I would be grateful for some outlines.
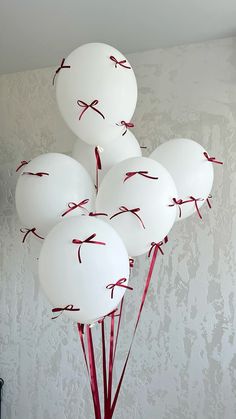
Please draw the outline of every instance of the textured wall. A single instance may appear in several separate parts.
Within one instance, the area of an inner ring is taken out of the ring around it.
[[[216,165],[213,207],[211,211],[204,207],[202,222],[195,216],[176,224],[171,233],[164,257],[158,257],[158,264],[133,350],[115,418],[157,419],[234,419],[236,415],[236,320],[235,313],[236,301],[235,282],[236,134],[236,39],[227,39],[205,43],[130,55],[136,73],[139,86],[139,100],[135,117],[135,131],[141,144],[148,146],[147,154],[160,143],[172,137],[184,136],[195,139],[208,149],[209,153],[225,161],[224,167]],[[93,417],[88,383],[76,328],[62,316],[55,321],[50,321],[50,307],[38,286],[36,259],[39,245],[32,237],[23,247],[14,205],[14,191],[16,180],[15,168],[20,159],[28,159],[48,150],[70,152],[73,136],[64,125],[57,110],[51,84],[53,68],[0,76],[0,205],[1,223],[0,334],[0,374],[5,380],[3,395],[3,419],[85,419]],[[145,256],[137,261],[133,277],[134,292],[128,294],[125,316],[125,328],[122,332],[118,354],[118,368],[125,355],[148,263]],[[98,330],[95,330],[96,340],[98,345]],[[98,352],[98,363],[102,359]]]

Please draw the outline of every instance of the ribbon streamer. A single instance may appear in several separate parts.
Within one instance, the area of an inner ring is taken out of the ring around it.
[[[129,69],[131,69],[131,67],[127,65],[124,64],[128,61],[127,60],[123,60],[119,61],[113,56],[110,56],[110,60],[114,62],[115,63],[115,67],[116,69],[118,65],[119,65],[124,68]]]
[[[28,161],[22,160],[20,164],[16,169],[16,172],[18,172],[21,168],[22,167],[25,165],[27,165],[30,161],[31,160]]]
[[[68,203],[68,207],[69,209],[65,211],[62,215],[62,217],[66,215],[70,212],[76,209],[76,208],[80,208],[86,211],[89,211],[83,206],[86,205],[89,201],[89,199],[84,199],[84,200],[77,204],[73,202],[70,202]]]
[[[41,239],[45,239],[36,233],[36,229],[35,227],[31,229],[25,228],[24,229],[22,228],[21,227],[20,232],[24,234],[24,236],[22,240],[22,243],[24,243],[26,239],[29,234],[30,233],[31,233],[37,237]]]
[[[124,120],[119,123],[121,124],[115,124],[118,126],[124,126],[125,131],[123,132],[122,136],[123,136],[127,133],[127,129],[129,128],[133,128],[134,126],[135,125],[131,122],[125,122]]]
[[[69,65],[64,66],[65,58],[63,58],[61,63],[57,70],[56,71],[53,78],[53,86],[55,81],[56,76],[60,71],[61,69],[70,68],[72,67]]]
[[[101,159],[99,151],[99,147],[97,145],[94,150],[96,163],[96,183],[95,187],[98,193],[99,179],[99,170],[102,170],[102,166]]]
[[[106,243],[98,241],[93,241],[92,239],[96,237],[96,233],[93,234],[84,240],[77,239],[73,239],[72,242],[74,244],[75,244],[79,245],[78,252],[78,257],[79,263],[82,263],[81,256],[81,246],[84,244],[93,244],[102,245],[106,245]]]
[[[140,175],[144,177],[149,179],[158,180],[158,177],[154,177],[150,175],[148,175],[148,171],[134,171],[132,172],[128,172],[127,171],[126,176],[123,182],[125,182],[132,177],[136,175]]]
[[[211,198],[212,200],[212,195],[211,194],[209,195],[208,196],[206,200],[209,208],[211,209],[212,207],[210,201]]]
[[[80,308],[73,308],[75,307],[71,304],[69,305],[68,305],[62,308],[60,307],[54,308],[52,309],[52,313],[56,313],[59,312],[58,316],[52,317],[52,319],[56,319],[57,318],[65,311],[80,311]]]
[[[35,172],[37,173],[29,172],[23,172],[22,175],[29,175],[41,177],[45,176],[49,176],[49,173],[45,172]]]
[[[140,216],[137,214],[140,210],[140,208],[128,209],[127,207],[123,206],[121,206],[120,208],[119,206],[120,212],[115,213],[111,218],[110,216],[110,220],[121,214],[126,213],[131,213],[137,217],[141,223],[143,228],[145,229],[145,226]]]
[[[210,157],[207,152],[204,152],[203,154],[209,162],[210,162],[223,165],[223,162],[216,160],[216,158],[214,157]]]
[[[111,290],[111,299],[113,299],[114,294],[114,290],[116,286],[117,286],[131,290],[133,290],[133,288],[129,286],[123,284],[128,280],[126,278],[123,278],[119,279],[116,283],[112,283],[107,285],[106,288],[107,289]]]
[[[96,99],[89,104],[81,100],[77,100],[77,104],[81,107],[84,108],[81,112],[79,118],[80,121],[83,115],[89,108],[91,109],[100,115],[104,120],[105,118],[106,117],[102,114],[101,110],[100,112],[97,108],[94,107],[100,102]]]
[[[101,419],[101,411],[100,406],[99,393],[97,381],[96,367],[94,354],[93,343],[91,328],[88,326],[86,327],[87,331],[87,335],[88,353],[90,371],[91,383],[92,390],[94,397],[94,403],[95,415],[96,419]]]

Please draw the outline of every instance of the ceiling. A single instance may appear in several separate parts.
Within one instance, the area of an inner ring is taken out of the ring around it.
[[[162,47],[166,47],[183,44],[236,35],[236,0],[82,0],[0,0],[0,73],[8,73],[57,65],[71,50],[84,43],[97,41],[111,44],[125,53],[135,52]]]

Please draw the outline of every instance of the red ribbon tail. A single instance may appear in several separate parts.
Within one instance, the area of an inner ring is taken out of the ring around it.
[[[149,270],[146,281],[139,310],[137,319],[134,330],[129,349],[125,362],[119,381],[111,407],[111,418],[113,414],[116,406],[121,387],[124,377],[128,362],[133,344],[142,312],[145,301],[150,284],[154,269],[158,250],[158,246],[155,246],[155,247],[152,258],[150,264]]]
[[[109,360],[108,379],[108,390],[107,407],[107,411],[108,417],[112,417],[110,416],[111,410],[110,412],[111,407],[112,389],[113,375],[114,355],[114,312],[111,313],[110,333],[110,341]]]
[[[105,329],[104,318],[101,322],[101,327],[102,345],[102,358],[103,376],[103,381],[104,399],[104,413],[108,412],[107,411],[107,375],[106,356],[106,352],[105,333]]]
[[[93,396],[94,402],[94,406],[95,418],[97,419],[101,419],[101,411],[100,406],[99,393],[97,381],[96,366],[95,361],[93,344],[92,333],[91,328],[88,326],[86,327],[87,331],[87,337],[88,349],[89,365],[90,369],[91,385]]]

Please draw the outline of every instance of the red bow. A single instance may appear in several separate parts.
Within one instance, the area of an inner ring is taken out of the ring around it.
[[[120,208],[119,206],[120,212],[116,213],[111,217],[109,218],[112,219],[117,216],[123,213],[129,212],[133,214],[138,218],[141,223],[143,228],[145,229],[145,226],[141,218],[141,217],[136,213],[140,211],[140,208],[128,209],[127,207],[123,206],[121,206]]]
[[[91,212],[87,215],[92,216],[108,216],[108,214],[104,213]]]
[[[37,237],[41,239],[45,239],[44,238],[40,236],[36,233],[36,229],[35,227],[31,229],[24,228],[26,229],[21,228],[23,229],[20,229],[20,232],[24,234],[24,236],[22,242],[23,243],[24,243],[29,233],[31,233]]]
[[[49,173],[43,172],[39,172],[35,173],[31,172],[23,172],[22,175],[31,175],[41,177],[45,175],[47,175],[48,177]]]
[[[197,202],[199,201],[203,201],[205,199],[199,198],[195,198],[192,196],[190,196],[191,201],[187,201],[190,202],[194,202],[196,210],[200,219],[202,219],[201,213],[200,213]]]
[[[163,241],[158,242],[158,243],[153,242],[152,241],[151,246],[148,253],[148,257],[150,257],[153,250],[156,248],[159,250],[160,250],[161,254],[164,255],[164,253],[161,247],[163,245],[167,243],[168,241],[168,237],[166,236]]]
[[[121,124],[115,124],[118,126],[124,126],[125,130],[122,135],[123,136],[127,133],[127,129],[129,128],[133,128],[134,126],[135,125],[131,122],[125,122],[124,120],[119,123]]]
[[[80,263],[82,263],[81,258],[81,248],[82,244],[86,244],[84,243],[91,244],[106,245],[106,243],[97,241],[95,241],[91,240],[95,237],[96,237],[96,233],[93,234],[84,240],[74,239],[72,241],[73,244],[79,244],[78,253],[79,264]]]
[[[54,75],[53,80],[53,86],[54,84],[56,75],[58,74],[61,69],[66,68],[70,68],[72,67],[68,65],[64,66],[65,58],[63,58],[59,68],[57,69]]]
[[[77,103],[79,106],[84,108],[81,112],[80,117],[79,115],[79,119],[80,121],[82,117],[85,112],[90,108],[94,110],[96,112],[101,115],[104,120],[105,118],[104,116],[97,108],[93,107],[99,103],[100,102],[96,99],[89,104],[81,100],[78,100]]]
[[[26,165],[30,162],[28,161],[23,161],[25,160],[21,161],[21,164],[17,167],[16,172],[18,172],[22,166],[23,167],[25,165]]]
[[[110,56],[111,61],[115,62],[115,67],[116,69],[118,65],[127,69],[131,69],[132,68],[124,64],[128,61],[126,60],[118,61],[114,56]]]
[[[84,199],[84,200],[77,204],[73,202],[68,203],[68,205],[69,209],[62,214],[62,217],[69,213],[71,211],[75,210],[76,208],[80,208],[86,210],[87,212],[87,209],[83,207],[89,202],[89,199]]]
[[[130,178],[137,174],[147,178],[157,180],[158,178],[159,177],[155,177],[148,175],[148,171],[135,171],[133,172],[127,172],[126,174],[126,178],[125,176],[124,182]]]
[[[212,199],[212,195],[209,195],[206,200],[209,208],[211,209],[212,207],[211,206],[210,199]]]
[[[133,258],[129,258],[129,265],[131,269],[132,267],[133,269],[134,265],[135,260]]]
[[[179,210],[179,218],[181,218],[182,213],[180,205],[181,206],[183,204],[190,202],[192,202],[192,199],[184,201],[181,199],[172,198],[173,202],[173,204],[170,204],[167,206],[172,207],[176,205],[178,206]]]
[[[133,288],[129,286],[125,285],[123,285],[127,280],[126,278],[122,278],[120,279],[115,283],[109,284],[106,286],[106,290],[107,289],[111,290],[111,299],[113,299],[114,292],[114,288],[117,286],[131,290],[133,290]]]
[[[207,152],[205,152],[203,153],[207,160],[213,163],[219,164],[223,164],[224,163],[215,159],[217,158],[213,157],[210,157]]]
[[[52,319],[56,319],[58,317],[65,311],[80,311],[80,308],[73,308],[73,305],[71,304],[69,305],[68,305],[63,308],[57,307],[59,308],[54,308],[52,309],[52,313],[60,312],[59,313],[57,316],[53,317],[52,318]]]

